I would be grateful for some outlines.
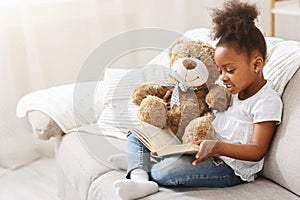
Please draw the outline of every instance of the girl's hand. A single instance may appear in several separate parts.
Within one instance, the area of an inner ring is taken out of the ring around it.
[[[172,95],[172,93],[169,89],[164,96],[163,99],[164,102],[167,103],[169,102]]]
[[[199,145],[199,150],[197,154],[195,156],[196,159],[192,162],[192,165],[196,165],[200,162],[204,161],[212,157],[217,155],[218,153],[217,151],[218,141],[214,140],[200,140],[192,143]]]
[[[167,108],[169,111],[170,107],[170,101],[172,94],[172,93],[169,89],[164,96],[163,99],[163,101],[167,104]]]

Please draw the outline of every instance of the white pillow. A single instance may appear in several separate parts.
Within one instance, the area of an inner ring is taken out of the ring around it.
[[[150,64],[139,68],[127,69],[115,69],[109,68],[105,71],[104,78],[104,88],[103,105],[111,104],[111,103],[130,99],[131,94],[133,89],[140,84],[147,82],[156,82],[156,83],[165,81],[167,77],[169,72],[169,67],[162,65],[154,65]]]
[[[128,100],[129,101],[121,101],[106,105],[97,122],[100,127],[105,129],[107,133],[109,130],[114,131],[119,130],[119,132],[127,134],[128,128],[137,125],[138,123],[137,113],[138,107],[134,105]]]
[[[104,108],[97,122],[100,127],[106,130],[114,130],[115,133],[116,127],[120,132],[120,138],[124,138],[123,134],[127,134],[128,128],[129,128],[139,123],[138,122],[137,113],[138,107],[134,105],[131,101],[131,94],[134,88],[141,84],[149,82],[162,83],[168,78],[169,70],[169,66],[157,65],[148,65],[143,67],[130,69],[106,69],[104,76],[104,94],[103,98]],[[114,132],[114,136],[116,135]]]
[[[206,28],[195,28],[197,29],[192,29],[187,31],[184,33],[184,37],[192,40],[200,40],[209,44],[213,46],[215,46],[216,42],[215,40],[214,42],[210,36],[210,29]]]

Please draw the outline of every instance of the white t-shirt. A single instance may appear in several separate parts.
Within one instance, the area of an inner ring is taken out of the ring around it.
[[[267,121],[276,121],[278,125],[281,121],[282,107],[282,102],[279,94],[275,92],[272,88],[272,84],[269,80],[255,95],[254,95],[245,100],[239,100],[237,94],[232,96],[232,103],[228,110],[224,112],[217,112],[216,117],[213,122],[216,133],[219,140],[224,141],[231,143],[246,144],[251,142],[253,132],[254,124],[257,123]],[[236,175],[240,176],[242,180],[247,181],[253,181],[257,173],[262,169],[263,165],[264,159],[257,162],[248,161],[244,161],[223,156],[219,157],[234,170]]]

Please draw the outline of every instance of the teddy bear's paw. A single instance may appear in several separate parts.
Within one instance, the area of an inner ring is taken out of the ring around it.
[[[140,106],[141,102],[149,95],[154,96],[156,96],[162,99],[168,90],[168,87],[159,84],[153,83],[150,84],[142,84],[136,87],[133,91],[131,95],[131,99],[132,103],[138,106]]]
[[[189,143],[195,141],[207,139],[214,139],[215,134],[214,129],[211,122],[212,120],[211,116],[210,115],[206,115],[206,116],[199,117],[192,120],[187,126],[185,130],[184,134],[182,138],[183,143]]]
[[[231,94],[227,91],[225,87],[217,85],[215,85],[209,89],[209,93],[207,94],[206,99],[205,99],[210,109],[215,110],[222,112],[226,110],[230,105],[231,99]]]
[[[138,116],[140,120],[150,124],[157,127],[161,128],[165,128],[167,126],[168,118],[167,113],[167,109],[166,105],[163,101],[163,100],[157,97],[149,95],[141,102],[140,107],[138,112]]]

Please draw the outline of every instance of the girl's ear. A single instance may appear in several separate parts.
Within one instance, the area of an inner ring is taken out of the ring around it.
[[[256,72],[261,71],[264,65],[264,61],[262,57],[258,56],[256,58],[255,56],[254,65],[254,69]]]

